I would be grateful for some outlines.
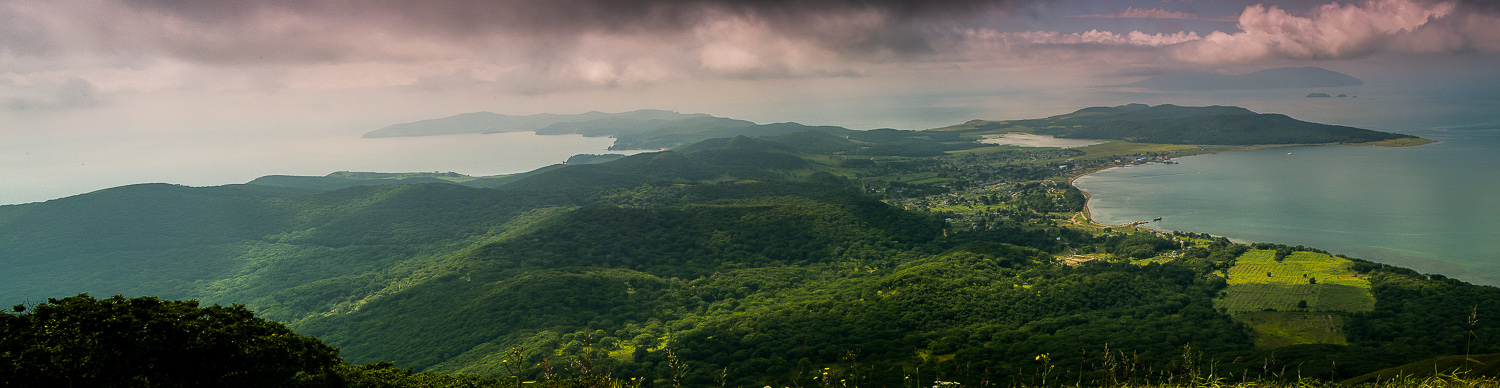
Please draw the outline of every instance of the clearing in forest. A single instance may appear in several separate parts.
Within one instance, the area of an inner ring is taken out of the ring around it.
[[[1316,343],[1343,344],[1342,319],[1338,312],[1371,311],[1374,305],[1369,283],[1349,268],[1352,263],[1348,260],[1314,252],[1294,252],[1278,262],[1274,259],[1275,250],[1252,250],[1237,258],[1236,265],[1228,271],[1228,287],[1221,298],[1215,300],[1216,307],[1226,309],[1237,319],[1251,326],[1257,333],[1257,346],[1267,348],[1296,344],[1312,344]]]
[[[1284,311],[1256,311],[1235,313],[1233,317],[1251,327],[1256,333],[1255,346],[1262,349],[1269,349],[1298,344],[1324,344],[1347,345],[1347,341],[1342,329],[1343,317],[1337,313]]]
[[[1274,260],[1275,251],[1269,250],[1252,250],[1240,256],[1228,273],[1229,286],[1224,297],[1216,301],[1216,305],[1235,312],[1274,310],[1281,311],[1369,311],[1373,309],[1374,299],[1370,292],[1369,282],[1350,269],[1351,261],[1321,253],[1307,252],[1293,252],[1281,261]]]

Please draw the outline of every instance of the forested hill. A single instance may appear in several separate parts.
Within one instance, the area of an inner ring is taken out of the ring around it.
[[[1123,140],[1142,143],[1208,145],[1326,144],[1344,144],[1367,143],[1398,139],[1418,139],[1414,136],[1302,121],[1280,114],[1257,113],[1244,108],[1227,106],[1188,107],[1167,104],[1152,106],[1141,104],[1129,104],[1113,107],[1094,107],[1081,109],[1073,113],[1040,119],[1005,121],[972,121],[963,125],[939,129],[972,133],[1028,132],[1063,138]]]
[[[1500,320],[1466,322],[1461,317],[1500,313],[1500,291],[1297,247],[1238,244],[1210,236],[1097,226],[1078,221],[1084,198],[1065,178],[1123,158],[1167,158],[1163,152],[1198,152],[1199,147],[1024,149],[979,144],[969,132],[885,130],[849,133],[812,129],[757,137],[728,137],[594,164],[556,166],[470,188],[462,176],[339,174],[338,178],[358,180],[429,178],[451,182],[323,187],[134,185],[36,204],[0,206],[0,301],[17,304],[86,292],[237,303],[332,345],[350,362],[388,361],[425,371],[507,375],[519,348],[525,365],[571,360],[592,370],[645,379],[644,386],[736,386],[811,386],[822,372],[866,386],[897,386],[911,378],[962,382],[967,385],[1035,379],[1040,366],[1070,381],[1102,382],[1110,377],[1101,362],[1128,362],[1132,370],[1179,373],[1186,358],[1212,364],[1222,376],[1276,377],[1269,371],[1301,368],[1306,376],[1347,377],[1436,355],[1500,352],[1500,345],[1464,338],[1500,338]]]

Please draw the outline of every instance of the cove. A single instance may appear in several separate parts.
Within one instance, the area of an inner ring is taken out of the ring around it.
[[[1424,273],[1435,273],[1478,284],[1500,285],[1500,126],[1491,122],[1465,127],[1434,129],[1416,134],[1441,142],[1410,148],[1347,146],[1302,146],[1273,148],[1176,158],[1177,164],[1151,164],[1109,169],[1074,180],[1075,185],[1092,196],[1088,206],[1096,222],[1116,225],[1162,217],[1162,221],[1144,225],[1155,230],[1200,232],[1246,241],[1304,245],[1367,260],[1411,268]]]

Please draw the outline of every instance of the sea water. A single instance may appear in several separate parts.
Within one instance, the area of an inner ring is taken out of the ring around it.
[[[366,139],[357,136],[316,134],[289,138],[249,135],[228,141],[217,138],[144,138],[115,141],[107,146],[80,146],[76,140],[49,144],[0,144],[0,182],[0,205],[42,201],[122,185],[159,182],[197,186],[209,186],[247,182],[263,175],[323,175],[337,171],[406,172],[453,172],[476,176],[517,173],[563,162],[570,156],[585,153],[637,153],[641,150],[619,151],[608,150],[614,138],[573,135],[537,135],[531,132]]]
[[[1122,224],[1162,217],[1162,221],[1144,225],[1150,229],[1201,232],[1238,240],[1310,246],[1339,254],[1439,274],[1479,284],[1500,285],[1500,113],[1494,98],[1446,99],[1429,95],[1390,96],[1381,101],[1349,102],[1367,105],[1344,117],[1321,121],[1417,135],[1440,142],[1416,147],[1318,146],[1284,147],[1177,158],[1178,164],[1153,164],[1110,169],[1077,179],[1074,184],[1092,196],[1088,205],[1096,221],[1107,224]],[[1315,103],[1346,103],[1342,101],[1315,101]]]

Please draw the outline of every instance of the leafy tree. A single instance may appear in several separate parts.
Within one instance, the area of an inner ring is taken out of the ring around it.
[[[252,312],[240,305],[200,307],[196,301],[165,301],[153,297],[96,299],[83,294],[62,299],[51,299],[32,308],[17,306],[14,313],[0,313],[0,375],[10,376],[0,384],[35,387],[60,386],[117,387],[149,386],[158,387],[215,386],[220,387],[250,387],[328,384],[333,368],[341,363],[337,350],[314,338],[297,335],[282,324],[255,317]]]

